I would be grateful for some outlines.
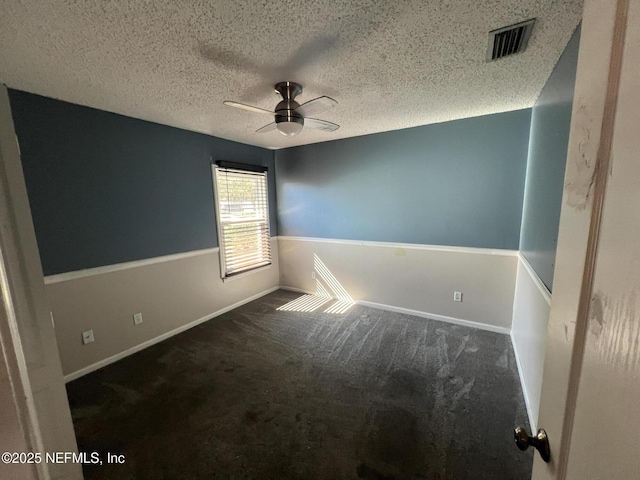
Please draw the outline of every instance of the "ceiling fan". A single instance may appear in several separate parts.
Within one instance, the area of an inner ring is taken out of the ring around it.
[[[255,132],[262,133],[276,129],[285,136],[293,136],[299,134],[303,126],[326,131],[336,131],[340,125],[327,121],[308,117],[334,107],[338,103],[333,99],[324,95],[300,105],[294,98],[302,92],[302,86],[294,82],[280,82],[275,85],[275,91],[282,95],[283,99],[275,108],[273,112],[265,109],[231,101],[223,101],[225,105],[246,110],[251,112],[272,115],[275,121],[260,128]]]

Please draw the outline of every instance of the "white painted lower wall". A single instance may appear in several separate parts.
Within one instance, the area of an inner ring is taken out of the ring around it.
[[[470,248],[291,237],[278,237],[280,280],[281,287],[313,292],[317,288],[311,274],[314,269],[314,254],[320,259],[353,300],[370,306],[438,319],[508,334],[511,326],[516,272],[518,259],[516,251]],[[453,291],[463,291],[463,302],[453,302]]]
[[[540,403],[548,322],[551,303],[551,297],[550,293],[523,255],[519,252],[513,308],[513,321],[511,329],[511,336],[523,391],[532,430],[537,431],[538,416]]]
[[[521,254],[516,251],[274,236],[272,240],[273,266],[224,283],[220,277],[219,252],[216,248],[45,277],[46,290],[55,320],[56,333],[65,379],[69,381],[109,364],[279,288],[286,288],[303,292],[316,292],[316,283],[311,274],[321,275],[314,266],[315,254],[355,302],[378,308],[455,323],[511,335],[531,424],[535,431],[539,406],[550,294]],[[82,331],[94,330],[95,343],[82,345]],[[133,313],[143,313],[143,324],[136,326],[133,322]],[[453,302],[453,291],[463,291],[463,302]]]
[[[220,277],[219,252],[217,248],[115,265],[45,277],[46,291],[54,317],[56,334],[65,380],[69,381],[115,361],[277,289],[279,284],[278,251],[275,238],[272,242],[273,265],[224,283]],[[94,330],[95,342],[87,345],[82,345],[82,332],[90,329]],[[136,327],[133,322],[133,315],[138,312],[143,313],[143,323]]]

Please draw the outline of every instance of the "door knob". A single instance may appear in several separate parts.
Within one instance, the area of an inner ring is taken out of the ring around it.
[[[523,451],[532,446],[536,448],[545,462],[549,462],[550,458],[550,448],[547,435],[543,429],[539,429],[536,436],[529,436],[525,429],[521,427],[516,427],[514,431],[514,436],[515,442],[519,449]]]

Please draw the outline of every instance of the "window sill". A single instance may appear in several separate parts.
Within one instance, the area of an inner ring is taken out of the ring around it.
[[[259,267],[228,277],[223,277],[222,280],[224,283],[232,281],[263,271],[271,268],[273,264],[270,264]]]

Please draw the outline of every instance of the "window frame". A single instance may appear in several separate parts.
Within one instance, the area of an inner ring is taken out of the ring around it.
[[[273,263],[272,258],[270,223],[270,210],[268,172],[266,167],[227,162],[218,161],[211,164],[216,226],[218,239],[220,274],[222,280],[226,282],[232,280],[266,269],[270,268]],[[268,251],[268,263],[258,262],[254,265],[236,272],[227,273],[227,263],[224,233],[224,225],[228,224],[249,223],[255,223],[254,221],[240,222],[223,222],[221,218],[221,206],[219,194],[218,177],[220,171],[229,171],[242,174],[263,176],[264,180],[265,190],[266,219],[265,220],[267,238],[266,244]]]

